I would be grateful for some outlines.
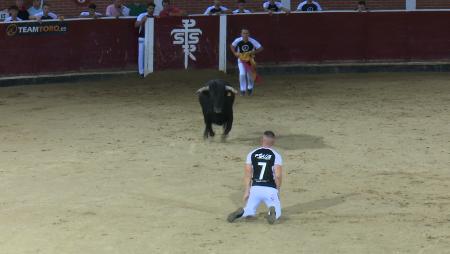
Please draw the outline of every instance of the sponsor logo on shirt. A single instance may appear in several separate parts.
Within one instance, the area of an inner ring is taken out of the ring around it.
[[[255,154],[255,158],[265,160],[270,160],[272,157],[273,156],[269,154],[265,154],[259,153],[260,154]]]

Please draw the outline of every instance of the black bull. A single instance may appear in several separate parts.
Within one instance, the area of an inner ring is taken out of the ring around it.
[[[205,87],[200,88],[197,92],[202,109],[205,123],[204,138],[213,137],[215,134],[212,128],[212,124],[222,125],[224,130],[223,135],[224,139],[232,129],[233,119],[233,105],[237,91],[229,85],[226,81],[220,80],[212,80],[207,82]]]

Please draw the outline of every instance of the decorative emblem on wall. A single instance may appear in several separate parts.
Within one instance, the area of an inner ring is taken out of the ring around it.
[[[171,34],[174,38],[173,45],[181,45],[184,52],[184,65],[186,70],[188,66],[189,58],[194,61],[196,61],[196,57],[192,54],[198,50],[196,45],[200,42],[200,37],[202,34],[202,30],[198,28],[195,28],[197,22],[193,19],[183,19],[182,22],[184,28],[178,29],[172,29]]]

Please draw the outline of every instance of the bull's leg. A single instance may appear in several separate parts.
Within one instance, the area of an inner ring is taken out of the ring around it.
[[[231,113],[228,120],[224,125],[224,131],[223,135],[224,137],[228,136],[228,135],[232,128],[233,120],[233,114],[231,111]]]
[[[212,123],[209,121],[205,121],[205,127],[206,125],[204,132],[204,137],[206,140],[209,136],[214,138],[215,134],[212,128]]]

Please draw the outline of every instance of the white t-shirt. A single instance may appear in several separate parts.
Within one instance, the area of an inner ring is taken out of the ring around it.
[[[274,1],[274,5],[280,10],[277,11],[281,11],[281,8],[283,8],[283,6],[281,2],[276,1],[275,3]],[[269,8],[270,4],[270,2],[268,1],[263,4],[263,8],[267,10]]]
[[[211,6],[207,8],[204,14],[205,15],[216,14],[214,13],[218,12],[215,8],[215,6]],[[223,6],[220,6],[219,8],[221,12],[227,11],[229,9]]]
[[[90,13],[88,11],[84,11],[80,13],[80,16],[85,17],[90,16]],[[95,15],[98,16],[102,16],[102,14],[97,12],[95,12]]]
[[[145,24],[142,24],[139,28],[139,36],[140,38],[144,38],[145,36]],[[142,21],[143,18],[149,14],[146,12],[144,12],[137,16],[136,21],[138,22]]]
[[[250,13],[252,12],[246,9],[242,10],[244,11],[242,12],[238,9],[237,9],[233,11],[233,14],[246,13]]]
[[[58,17],[55,13],[49,12],[48,15],[49,16],[54,19],[57,19]],[[44,13],[42,12],[40,12],[36,14],[35,17],[43,17]]]
[[[242,37],[239,37],[232,42],[232,46],[235,48],[237,48],[237,52],[240,53],[250,52],[258,49],[262,47],[262,45],[256,40],[250,37],[249,36],[248,42],[244,42]]]
[[[272,151],[275,156],[274,166],[275,165],[277,165],[282,166],[283,162],[281,155],[275,150],[271,148],[264,147],[260,147],[251,151],[247,156],[246,160],[246,164],[252,164],[252,160],[251,158],[254,153],[258,150],[263,149],[267,149]]]
[[[12,17],[8,17],[3,21],[6,22],[14,22],[12,19]],[[21,20],[18,16],[16,21],[22,21],[22,18]]]

